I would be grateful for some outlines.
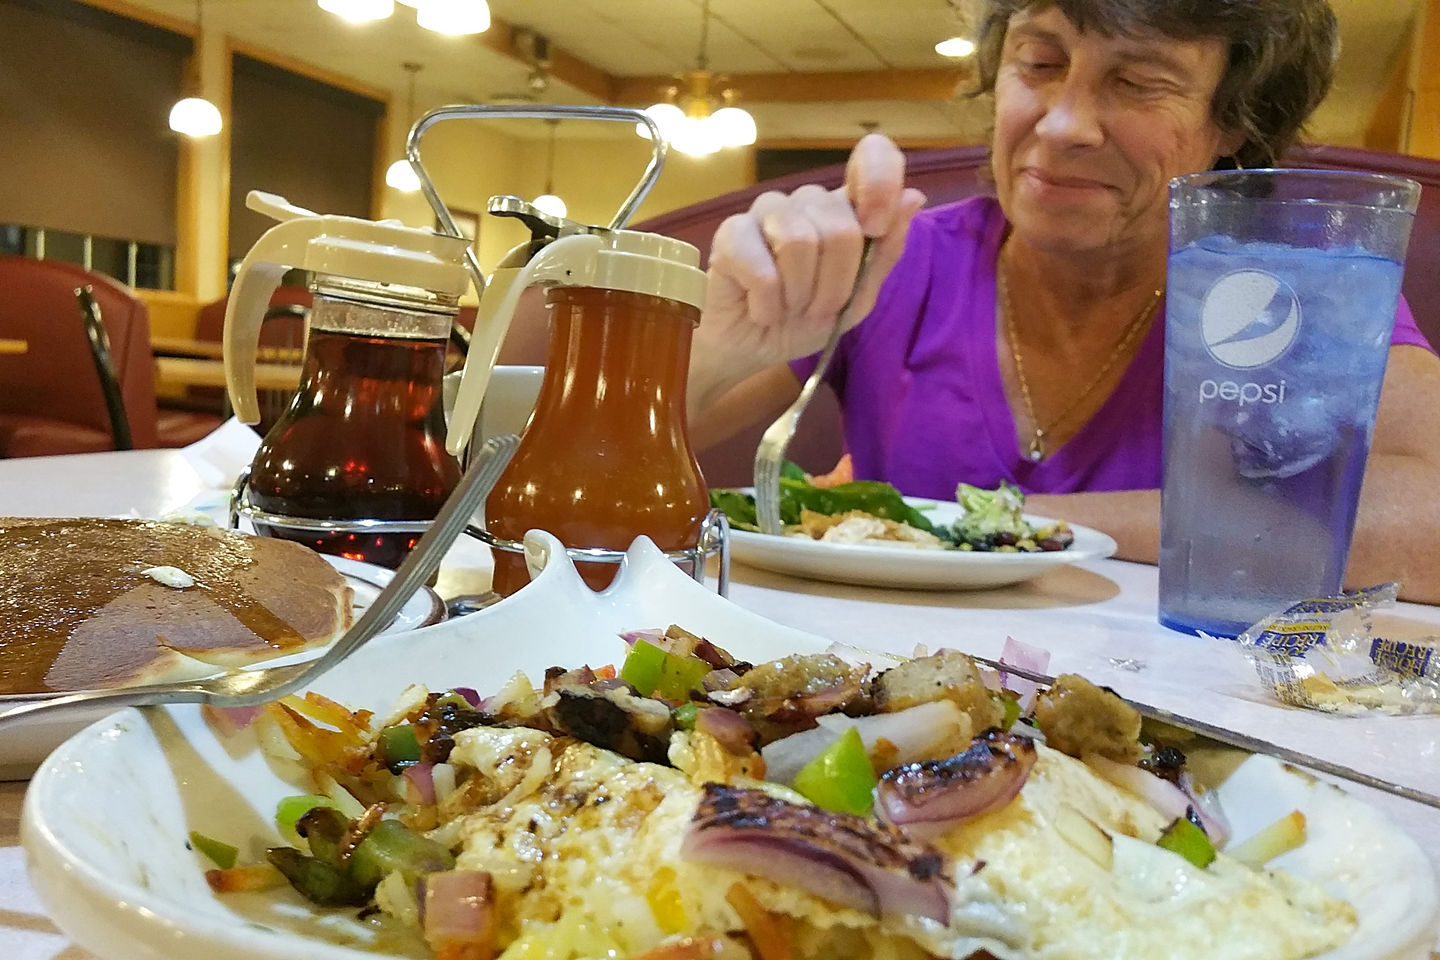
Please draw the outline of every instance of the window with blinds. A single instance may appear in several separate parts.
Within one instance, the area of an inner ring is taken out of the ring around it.
[[[191,50],[191,39],[70,0],[3,0],[0,4],[0,220],[0,250],[74,261],[139,286],[173,287],[178,136],[168,129],[168,110],[181,93],[183,65]]]
[[[274,222],[244,206],[247,193],[256,189],[280,195],[298,205],[322,213],[370,218],[377,131],[386,106],[382,102],[340,89],[238,53],[233,58],[229,252],[232,264],[246,253],[260,235]]]

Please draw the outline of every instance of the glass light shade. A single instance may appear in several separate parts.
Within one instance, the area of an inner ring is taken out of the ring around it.
[[[756,124],[752,116],[746,111],[738,107],[722,107],[702,122],[712,126],[724,147],[739,147],[755,144],[757,137]]]
[[[407,159],[401,159],[392,163],[387,169],[385,176],[387,186],[404,193],[412,193],[420,190],[421,184],[418,176]]]
[[[646,108],[644,112],[651,117],[664,135],[669,139],[673,139],[672,130],[676,129],[686,122],[687,118],[683,110],[671,103],[661,102]],[[636,134],[647,140],[651,139],[650,128],[643,123],[636,123]]]
[[[568,210],[566,203],[556,195],[547,193],[537,197],[531,202],[534,207],[545,213],[558,218],[566,217]]]
[[[685,117],[683,122],[672,132],[667,132],[670,144],[676,150],[684,154],[697,157],[712,154],[721,149],[723,145],[719,130],[710,122],[709,118],[700,119]]]
[[[447,35],[466,35],[484,32],[491,26],[491,14],[486,0],[421,0],[417,7],[417,23],[424,28]]]
[[[316,0],[321,9],[336,15],[352,23],[364,23],[388,18],[394,11],[394,0]]]
[[[935,46],[935,51],[943,56],[955,58],[961,58],[973,54],[975,50],[975,45],[973,41],[964,37],[953,37],[939,42]]]
[[[217,107],[209,101],[202,98],[191,97],[179,100],[172,108],[169,117],[169,125],[171,129],[184,135],[196,138],[211,136],[219,133],[222,128],[222,117]]]

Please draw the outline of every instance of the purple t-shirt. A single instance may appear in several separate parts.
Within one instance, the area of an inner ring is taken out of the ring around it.
[[[1007,479],[1029,494],[1157,488],[1161,479],[1163,323],[1153,324],[1115,389],[1092,419],[1077,434],[1037,465],[1022,456],[1013,417],[1004,395],[996,349],[996,262],[1007,224],[995,199],[979,197],[922,211],[912,223],[903,254],[882,287],[875,308],[863,322],[842,337],[826,378],[838,394],[844,413],[845,440],[857,478],[887,480],[907,495],[950,499],[959,480],[989,488]],[[1428,346],[1403,298],[1397,314],[1392,343]],[[794,360],[791,368],[803,380],[815,369],[816,356]]]

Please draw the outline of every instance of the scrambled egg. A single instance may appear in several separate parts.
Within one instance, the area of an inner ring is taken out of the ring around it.
[[[501,944],[545,926],[568,925],[578,943],[588,936],[598,945],[580,955],[604,955],[608,943],[625,955],[641,952],[676,934],[738,932],[744,927],[725,897],[733,883],[743,883],[765,908],[797,918],[797,945],[802,957],[916,960],[928,956],[962,958],[983,949],[1001,960],[1056,958],[1300,958],[1345,942],[1355,923],[1350,907],[1280,873],[1259,873],[1222,857],[1204,871],[1153,845],[1164,823],[1151,807],[1093,775],[1082,763],[1044,747],[1020,797],[1001,811],[976,819],[935,842],[951,858],[956,884],[950,924],[914,918],[884,918],[836,906],[796,888],[681,859],[680,847],[702,791],[683,770],[629,760],[590,745],[523,729],[479,728],[458,733],[451,761],[491,778],[501,800],[442,827],[447,839],[464,841],[457,867],[493,874]],[[1067,806],[1112,836],[1113,864],[1106,870],[1057,828],[1057,811]],[[782,786],[746,782],[788,799],[804,802]],[[671,754],[683,767],[690,754],[682,742]]]

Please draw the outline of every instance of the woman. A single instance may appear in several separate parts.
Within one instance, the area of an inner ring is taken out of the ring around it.
[[[873,134],[856,145],[842,190],[804,187],[787,196],[769,192],[720,227],[712,250],[710,295],[693,351],[690,391],[695,436],[703,443],[776,412],[793,398],[834,321],[859,271],[863,237],[875,245],[844,323],[847,329],[829,376],[845,406],[847,443],[860,477],[886,479],[912,495],[947,496],[957,480],[990,485],[1009,478],[1031,493],[1031,509],[1110,531],[1125,558],[1154,562],[1158,551],[1163,297],[1166,265],[1168,183],[1172,177],[1221,165],[1264,166],[1274,162],[1327,91],[1332,74],[1335,22],[1326,0],[1255,0],[1206,4],[1128,0],[989,0],[978,47],[982,87],[995,96],[992,168],[996,196],[920,212],[924,197],[903,187],[904,159],[890,141]],[[1440,365],[1402,305],[1396,325],[1347,579],[1356,584],[1403,578],[1408,600],[1440,600]]]

